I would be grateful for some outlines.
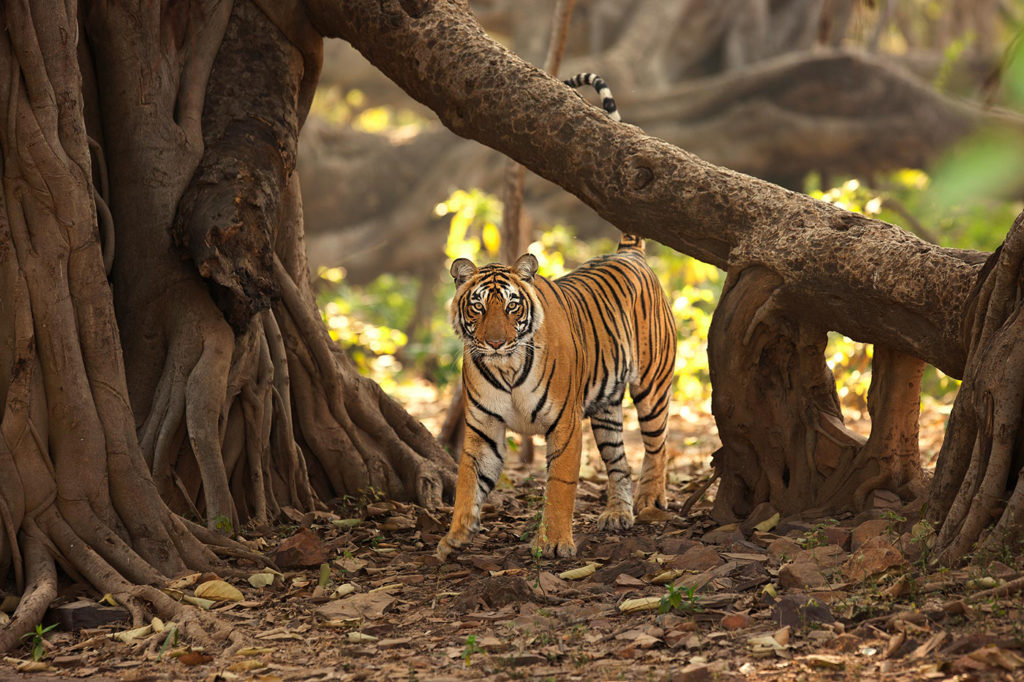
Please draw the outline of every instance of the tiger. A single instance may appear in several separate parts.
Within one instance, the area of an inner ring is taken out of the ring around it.
[[[565,276],[551,280],[537,274],[539,260],[528,252],[510,266],[491,264],[478,268],[467,258],[458,258],[449,269],[457,288],[450,310],[450,324],[463,342],[463,384],[466,426],[464,447],[459,466],[451,527],[437,547],[442,560],[471,540],[480,528],[480,508],[500,477],[506,450],[506,427],[523,434],[545,434],[547,449],[547,483],[541,523],[532,545],[545,556],[575,557],[572,521],[582,448],[582,420],[588,418],[607,473],[607,503],[597,522],[598,529],[626,529],[634,525],[634,512],[653,507],[665,509],[666,445],[669,402],[675,366],[676,332],[672,312],[656,275],[647,264],[643,238],[624,233],[615,252],[592,259]],[[622,442],[624,390],[628,386],[636,407],[645,451],[634,505],[631,487],[631,473]]]

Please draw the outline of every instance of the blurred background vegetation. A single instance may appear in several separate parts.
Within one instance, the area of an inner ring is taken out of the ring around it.
[[[624,119],[714,161],[758,174],[844,208],[899,225],[923,239],[956,249],[995,250],[1024,203],[1024,57],[1021,36],[1024,3],[1017,0],[947,0],[675,3],[662,0],[579,1],[568,53],[569,69],[601,71],[616,93]],[[458,379],[461,349],[447,323],[447,305],[454,291],[447,267],[456,256],[482,263],[499,258],[502,174],[492,152],[448,135],[426,111],[361,71],[357,55],[328,51],[324,83],[313,104],[302,172],[312,263],[320,277],[319,301],[332,336],[388,391],[415,377],[446,388]],[[710,388],[706,352],[707,330],[725,278],[717,269],[648,240],[648,256],[667,293],[678,325],[676,404],[709,412]],[[557,189],[541,181],[527,188],[525,209],[536,240],[529,246],[546,277],[557,277],[589,258],[615,249],[616,232]],[[487,29],[526,57],[540,61],[550,13],[549,2],[471,2]],[[872,348],[833,333],[827,353],[846,412],[858,419],[865,410]],[[628,49],[635,14],[666,15],[667,35],[648,35],[646,51],[631,59]],[[959,383],[929,367],[923,400],[941,412],[950,403]],[[806,63],[856,74],[855,82],[832,76],[819,83],[813,73],[794,68]],[[716,129],[704,118],[669,104],[702,99],[704,110],[714,109]],[[763,84],[776,73],[784,74],[786,86],[750,88],[751,74]],[[369,182],[391,185],[399,197],[391,202]],[[764,25],[750,27],[749,10],[756,5]],[[426,244],[403,261],[413,241]],[[683,55],[674,40],[691,41]],[[373,175],[376,162],[387,176]],[[716,148],[716,135],[729,143]]]

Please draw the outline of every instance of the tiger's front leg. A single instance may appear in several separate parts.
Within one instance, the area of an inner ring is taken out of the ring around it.
[[[539,547],[544,556],[571,557],[577,555],[572,533],[572,523],[580,466],[582,443],[580,419],[570,417],[557,424],[547,437],[547,481],[544,511],[540,529],[533,543],[534,547]]]
[[[494,419],[479,423],[472,419],[471,411],[467,411],[466,435],[458,473],[452,523],[446,536],[439,542],[437,554],[442,560],[470,542],[480,529],[480,512],[483,502],[496,484],[502,472],[505,444],[505,426]]]

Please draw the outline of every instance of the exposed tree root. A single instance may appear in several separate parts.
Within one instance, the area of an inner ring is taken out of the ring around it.
[[[0,279],[14,296],[0,304],[5,385],[0,444],[0,570],[12,569],[22,598],[9,625],[0,632],[0,650],[7,650],[36,625],[57,592],[57,564],[69,575],[115,595],[139,622],[153,613],[181,622],[185,633],[206,642],[225,637],[227,630],[216,618],[177,603],[154,586],[183,571],[222,569],[218,559],[161,500],[134,431],[111,293],[102,252],[88,146],[83,124],[76,44],[78,23],[73,4],[43,0],[4,8],[9,30],[0,34],[0,62],[8,66],[0,80],[0,144],[4,166],[0,229]]]
[[[928,511],[929,519],[942,524],[937,539],[938,561],[956,563],[976,548],[988,554],[995,553],[1006,547],[1017,553],[1024,531],[1024,468],[1024,433],[1021,428],[1024,417],[1024,318],[1022,314],[1022,276],[1024,272],[1024,213],[1018,216],[1004,242],[985,267],[963,325],[969,351],[964,379],[954,405],[939,456]],[[992,519],[998,519],[995,527],[987,531]]]
[[[455,462],[437,443],[421,424],[383,392],[377,384],[359,375],[347,356],[339,351],[326,332],[309,292],[301,292],[299,282],[306,282],[303,269],[295,279],[278,259],[275,264],[276,280],[281,289],[281,303],[274,308],[286,340],[296,423],[296,437],[306,454],[314,487],[325,497],[356,493],[371,487],[398,499],[415,500],[427,506],[436,505],[454,493]]]
[[[758,503],[768,502],[782,514],[821,515],[864,508],[872,491],[885,487],[907,498],[920,494],[917,435],[922,361],[876,345],[868,403],[873,429],[868,440],[845,428],[833,377],[824,360],[826,330],[801,320],[779,277],[764,268],[752,267],[730,273],[709,332],[709,360],[713,387],[712,404],[723,445],[713,459],[721,479],[713,508],[717,519],[728,520],[745,517]]]

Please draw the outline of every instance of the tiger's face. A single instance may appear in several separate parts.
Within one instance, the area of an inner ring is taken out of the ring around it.
[[[516,358],[530,345],[543,320],[543,309],[532,284],[538,265],[537,260],[531,253],[518,258],[514,265],[489,264],[478,269],[472,262],[464,258],[457,259],[452,265],[451,273],[456,285],[456,294],[451,307],[450,320],[455,331],[475,356],[490,360]]]

